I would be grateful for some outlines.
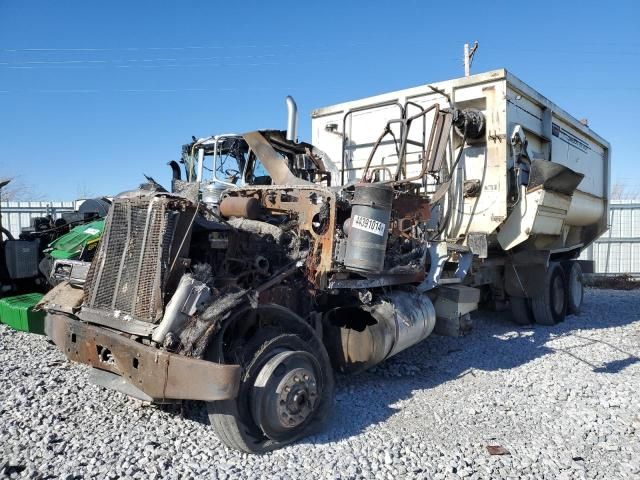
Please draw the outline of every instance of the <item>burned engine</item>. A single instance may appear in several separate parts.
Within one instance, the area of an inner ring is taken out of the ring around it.
[[[440,163],[444,144],[452,124],[452,112],[438,111],[430,138],[424,137],[424,158],[419,175],[411,176],[402,162],[388,181],[380,180],[380,169],[369,162],[360,183],[331,186],[332,173],[321,153],[308,144],[292,142],[280,131],[259,131],[217,139],[210,145],[198,140],[183,149],[187,182],[174,177],[173,194],[156,187],[126,193],[115,199],[100,248],[88,274],[80,318],[107,326],[116,324],[130,334],[152,336],[150,341],[172,352],[199,357],[203,355],[209,342],[232,312],[245,305],[275,304],[286,308],[308,322],[318,332],[326,331],[327,349],[343,353],[332,355],[338,367],[352,370],[370,366],[425,337],[432,331],[435,320],[432,303],[419,290],[428,280],[428,271],[437,267],[429,241],[438,234],[438,223],[431,220],[431,195],[424,194],[424,185],[415,182]],[[212,171],[221,170],[232,174],[236,181],[224,184],[214,202],[191,187],[199,182],[207,149],[215,156]],[[235,169],[217,165],[215,154],[233,158]],[[354,342],[356,332],[366,332],[367,339]]]

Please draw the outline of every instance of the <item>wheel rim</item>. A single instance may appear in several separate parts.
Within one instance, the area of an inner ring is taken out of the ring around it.
[[[320,376],[320,368],[316,359],[310,353],[303,351],[286,351],[278,353],[267,361],[256,378],[252,390],[250,405],[255,422],[261,428],[265,435],[273,440],[282,440],[295,435],[295,431],[304,427],[312,417],[320,398],[321,389]]]

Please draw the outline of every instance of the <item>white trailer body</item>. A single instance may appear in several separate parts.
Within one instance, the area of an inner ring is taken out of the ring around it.
[[[326,153],[339,173],[335,184],[345,184],[359,179],[378,136],[389,120],[401,117],[406,107],[406,116],[437,103],[440,108],[476,109],[483,113],[486,121],[484,138],[467,142],[462,148],[451,139],[448,157],[449,165],[456,166],[448,200],[453,220],[449,222],[447,237],[467,246],[471,233],[485,235],[490,245],[500,246],[503,251],[518,248],[556,252],[578,252],[592,242],[607,229],[610,165],[610,148],[609,143],[565,111],[504,69],[406,89],[317,109],[312,112],[312,143]],[[545,187],[527,188],[526,182],[513,182],[514,170],[523,156],[530,163],[536,160],[543,160],[564,166],[584,176],[576,188],[569,192]],[[377,165],[392,167],[397,164],[396,146],[392,140],[382,142],[376,153]],[[419,166],[420,148],[407,149],[407,169]],[[428,129],[429,116],[422,122],[412,126],[408,136],[419,138],[423,126]],[[474,181],[478,187],[475,195],[466,195],[466,187],[472,188]],[[391,129],[398,135],[400,126],[396,124]],[[457,164],[453,161],[459,154],[461,159]]]

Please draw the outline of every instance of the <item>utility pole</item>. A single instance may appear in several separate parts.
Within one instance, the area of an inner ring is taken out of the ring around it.
[[[473,61],[474,54],[475,54],[478,48],[478,41],[475,41],[473,47],[470,49],[468,42],[464,44],[464,68],[465,76],[470,76],[470,68]]]
[[[11,180],[9,179],[5,179],[7,180],[0,181],[0,245],[2,245],[3,241],[3,235],[4,233],[8,240],[13,238],[5,233],[9,230],[6,230],[6,229],[2,227],[2,223],[1,204],[1,194],[2,188],[6,186]]]

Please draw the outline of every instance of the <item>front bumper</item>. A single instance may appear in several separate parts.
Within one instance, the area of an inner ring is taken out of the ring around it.
[[[241,370],[239,365],[226,365],[167,352],[139,343],[108,329],[88,324],[63,315],[49,313],[45,318],[45,333],[70,360],[81,363],[118,375],[130,385],[143,392],[154,402],[161,402],[184,399],[211,401],[232,399],[236,397],[239,386]]]

